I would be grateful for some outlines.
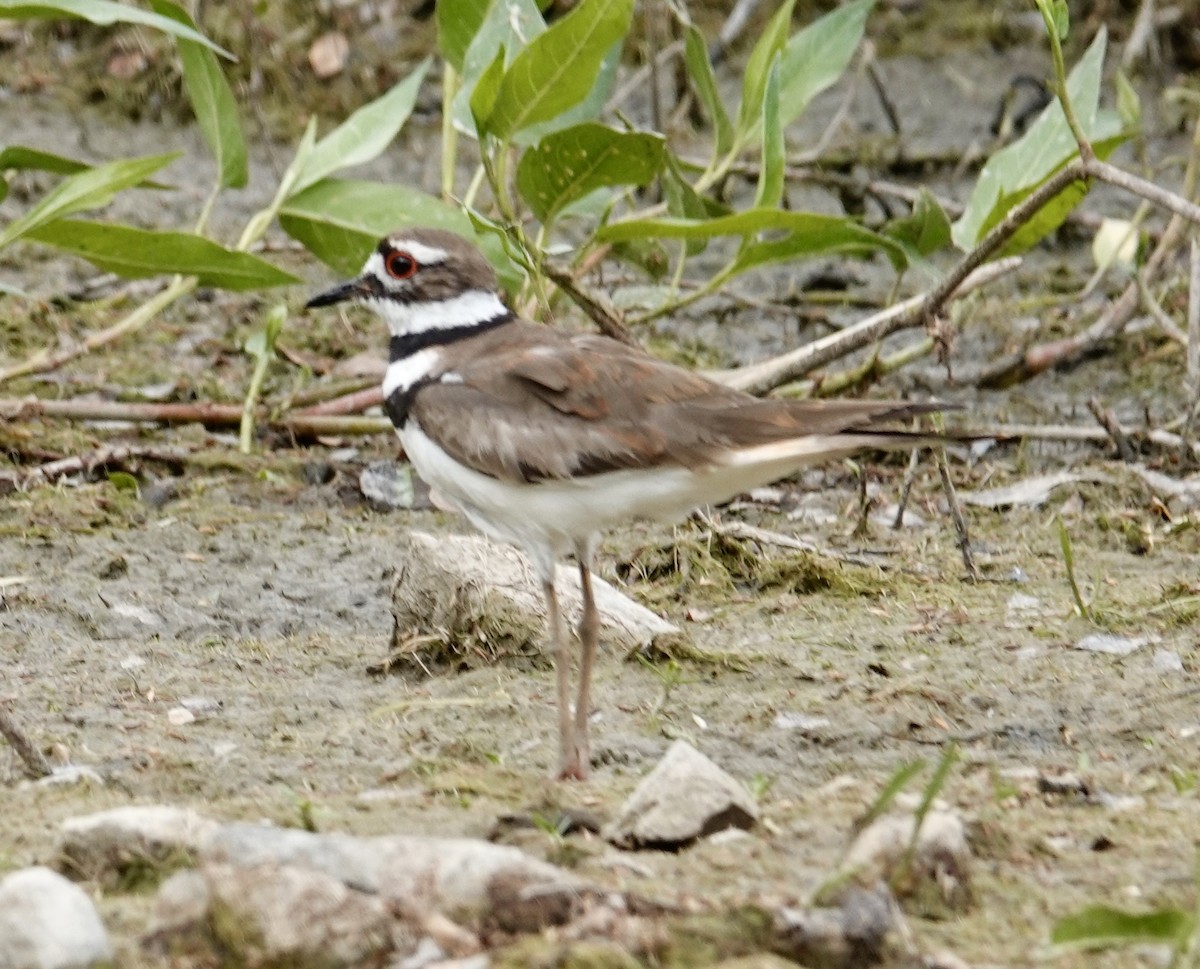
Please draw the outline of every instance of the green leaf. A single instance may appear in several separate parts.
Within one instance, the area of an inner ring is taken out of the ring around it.
[[[242,131],[236,100],[213,52],[202,44],[180,37],[177,41],[185,84],[199,126],[219,168],[218,187],[244,187],[248,179],[248,163],[246,142]],[[193,29],[195,24],[184,10],[170,0],[150,0],[155,11]]]
[[[11,146],[0,152],[0,170],[44,171],[59,174],[73,174],[93,168],[89,164],[48,152],[21,146]]]
[[[1115,84],[1117,92],[1117,114],[1127,129],[1136,129],[1141,123],[1141,105],[1140,98],[1124,71],[1118,70],[1115,77]]]
[[[492,0],[456,0],[437,4],[435,8],[439,51],[444,59],[461,75],[468,49],[485,21]]]
[[[619,131],[594,122],[587,122],[548,136],[523,154],[517,172],[517,188],[534,213],[544,224],[566,206],[599,188],[620,185],[646,185],[661,171],[664,160],[665,139],[656,134]]]
[[[950,222],[944,211],[929,191],[922,187],[909,215],[891,221],[881,230],[884,234],[923,257],[948,245],[951,238]]]
[[[1055,29],[1059,40],[1064,40],[1068,37],[1070,22],[1070,15],[1067,0],[1052,0],[1051,7],[1051,13]]]
[[[849,219],[812,213],[786,211],[775,208],[760,208],[706,220],[656,218],[633,220],[609,224],[598,231],[597,239],[601,241],[618,241],[645,237],[702,240],[731,235],[742,236],[747,239],[736,260],[739,271],[766,263],[833,252],[863,254],[882,250],[891,257],[903,258],[903,251],[896,243],[861,226]],[[782,237],[759,240],[749,238],[765,231],[788,233]]]
[[[954,241],[961,249],[971,249],[983,236],[989,227],[996,224],[1010,208],[1077,155],[1077,146],[1068,126],[1060,103],[1056,100],[1043,111],[1020,139],[993,154],[982,170],[964,212],[952,229]],[[1099,111],[1099,97],[1107,33],[1102,29],[1068,77],[1067,90],[1084,133],[1096,143],[1120,136],[1119,120],[1110,112]]]
[[[785,0],[768,24],[755,46],[747,62],[743,78],[743,89],[737,124],[737,140],[744,146],[760,127],[763,102],[769,71],[777,55],[785,46],[795,0]]]
[[[431,62],[427,57],[408,77],[379,98],[354,112],[348,119],[318,142],[300,169],[292,193],[299,192],[340,169],[373,160],[389,145],[407,120],[415,104],[417,93]]]
[[[179,152],[133,159],[122,159],[79,172],[64,180],[23,216],[11,222],[0,235],[0,248],[39,226],[75,213],[104,206],[120,191],[143,182],[151,174],[161,169],[178,157]]]
[[[31,230],[27,237],[82,257],[102,269],[127,278],[136,278],[165,274],[196,275],[202,285],[237,291],[252,290],[300,282],[296,277],[253,255],[226,249],[211,240],[191,233],[145,230],[123,225],[81,220],[58,220]]]
[[[115,23],[128,23],[155,28],[181,38],[201,44],[233,62],[237,60],[231,53],[209,40],[193,28],[164,16],[111,0],[43,0],[34,4],[17,0],[0,0],[0,18],[24,19],[33,18],[59,18],[82,19],[98,25],[106,26]]]
[[[762,128],[764,133],[759,176],[756,191],[755,206],[760,207],[778,206],[782,200],[784,184],[785,149],[783,128],[780,122],[779,88],[780,66],[778,55],[770,66],[762,104]]]
[[[479,119],[488,117],[493,109],[505,68],[505,49],[500,46],[492,63],[480,76],[476,82],[470,96],[470,110],[478,128]]]
[[[1089,186],[1081,181],[1077,181],[1056,195],[1049,201],[1013,235],[997,255],[998,258],[1019,254],[1028,250],[1063,223],[1069,214],[1087,194]],[[1002,196],[997,202],[992,214],[982,228],[981,237],[993,228],[1010,209],[1036,190],[1036,186]],[[1106,140],[1092,142],[1093,150],[1097,158],[1104,160],[1125,140],[1125,136],[1120,134]],[[1114,118],[1113,125],[1119,127]]]
[[[868,15],[876,0],[855,0],[833,10],[796,33],[786,44],[781,61],[780,117],[784,128],[799,117],[814,97],[829,87],[841,76],[862,39]]]
[[[713,124],[716,134],[714,149],[715,157],[724,156],[733,145],[733,128],[719,92],[704,37],[694,25],[688,24],[685,40],[685,62],[696,94]]]
[[[492,3],[466,52],[461,72],[462,82],[454,101],[453,112],[454,125],[460,131],[472,137],[478,137],[476,123],[470,107],[470,101],[482,75],[490,68],[499,51],[503,50],[506,66],[533,39],[545,31],[546,26],[535,0],[507,0]],[[453,4],[445,4],[452,9]]]
[[[463,211],[421,191],[399,184],[327,179],[288,199],[280,214],[280,223],[286,232],[306,246],[314,255],[343,275],[357,274],[381,237],[403,225],[428,225],[450,229],[470,238],[475,235],[471,221]],[[505,255],[498,238],[489,236],[478,240],[507,289],[519,288],[524,276]]]
[[[493,110],[485,122],[486,130],[503,140],[534,124],[552,119],[583,100],[593,88],[600,69],[611,47],[622,39],[629,29],[634,0],[582,0],[572,11],[529,43],[516,57],[502,79]]]
[[[1105,946],[1120,944],[1149,942],[1174,945],[1187,938],[1194,929],[1193,918],[1189,913],[1174,909],[1163,909],[1142,914],[1129,913],[1109,906],[1099,905],[1089,907],[1058,920],[1051,931],[1051,941],[1058,945]]]
[[[535,144],[548,135],[581,123],[597,120],[611,96],[615,84],[623,43],[619,41],[611,47],[603,59],[592,88],[584,98],[572,107],[546,121],[531,125],[513,136],[514,143],[526,146]]]

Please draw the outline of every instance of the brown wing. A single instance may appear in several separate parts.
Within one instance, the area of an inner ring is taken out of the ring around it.
[[[755,398],[601,336],[571,337],[532,324],[515,324],[456,345],[467,357],[453,366],[454,382],[435,383],[418,390],[410,413],[425,432],[458,461],[497,478],[527,481],[569,477],[635,467],[714,464],[731,450],[809,435],[873,429],[878,423],[938,409],[938,405],[883,401],[781,401]]]

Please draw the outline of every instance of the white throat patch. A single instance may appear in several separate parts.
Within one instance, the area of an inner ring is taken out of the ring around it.
[[[476,325],[507,315],[508,311],[502,301],[493,293],[477,290],[471,290],[449,299],[432,302],[403,303],[393,299],[383,298],[370,299],[365,302],[385,321],[392,336],[402,336],[434,330]]]
[[[428,347],[417,352],[390,363],[385,373],[382,387],[385,400],[395,392],[407,390],[434,373],[439,365],[441,355],[440,348]]]

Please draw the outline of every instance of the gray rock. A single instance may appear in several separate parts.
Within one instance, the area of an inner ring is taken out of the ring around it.
[[[1148,644],[1158,642],[1161,637],[1154,634],[1149,634],[1137,636],[1128,636],[1104,633],[1093,633],[1084,637],[1077,642],[1075,648],[1082,650],[1121,656],[1127,655]]]
[[[640,782],[622,807],[619,816],[604,830],[605,837],[618,847],[675,849],[698,839],[731,827],[747,829],[756,822],[758,814],[755,802],[745,787],[685,741],[678,740],[669,749],[657,766]]]
[[[158,956],[212,952],[211,937],[207,929],[211,899],[207,881],[202,873],[193,869],[178,871],[160,884],[142,943],[148,951]]]
[[[287,865],[266,864],[247,866],[207,864],[201,869],[211,897],[209,919],[211,933],[235,963],[249,967],[286,966],[319,969],[356,965],[376,960],[393,950],[392,917],[381,898],[348,888],[342,881],[325,873]]]
[[[359,477],[360,490],[376,510],[411,509],[414,503],[414,488],[411,470],[408,466],[401,466],[393,461],[374,461],[361,471]]]
[[[892,886],[909,906],[923,916],[941,918],[968,908],[972,900],[971,881],[972,853],[962,818],[943,805],[935,805],[925,815],[914,843],[914,829],[917,823],[916,814],[910,810],[886,814],[867,826],[853,842],[843,862],[843,871],[863,881],[880,880]]]
[[[496,880],[548,898],[560,895],[574,899],[588,886],[579,879],[550,864],[532,858],[516,848],[471,839],[398,836],[360,837],[337,833],[323,834],[251,824],[224,825],[205,844],[201,852],[202,863],[253,866],[271,864],[301,867],[325,873],[352,888],[376,894],[386,901],[393,900],[405,906],[443,912],[453,918],[488,914],[492,907],[491,889]]]
[[[105,928],[91,900],[83,890],[62,876],[45,867],[37,866],[18,871],[0,880],[0,969],[71,969],[111,960],[113,953]]]
[[[806,966],[819,966],[825,969],[854,969],[881,964],[890,965],[909,965],[915,963],[913,945],[907,925],[895,899],[884,884],[870,889],[853,886],[845,890],[833,905],[803,909],[783,908],[776,913],[773,927],[776,943],[772,947]]]
[[[84,877],[111,881],[136,867],[163,866],[185,861],[194,856],[206,839],[220,827],[217,822],[204,817],[191,809],[164,805],[125,806],[67,820],[62,825],[62,835],[58,850],[61,867]]]

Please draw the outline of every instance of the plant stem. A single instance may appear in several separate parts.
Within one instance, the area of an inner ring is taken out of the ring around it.
[[[453,103],[460,87],[460,79],[453,65],[447,62],[444,66],[442,90],[442,144],[441,167],[441,192],[443,200],[449,202],[453,199],[457,156],[458,132],[454,124],[453,111]]]

